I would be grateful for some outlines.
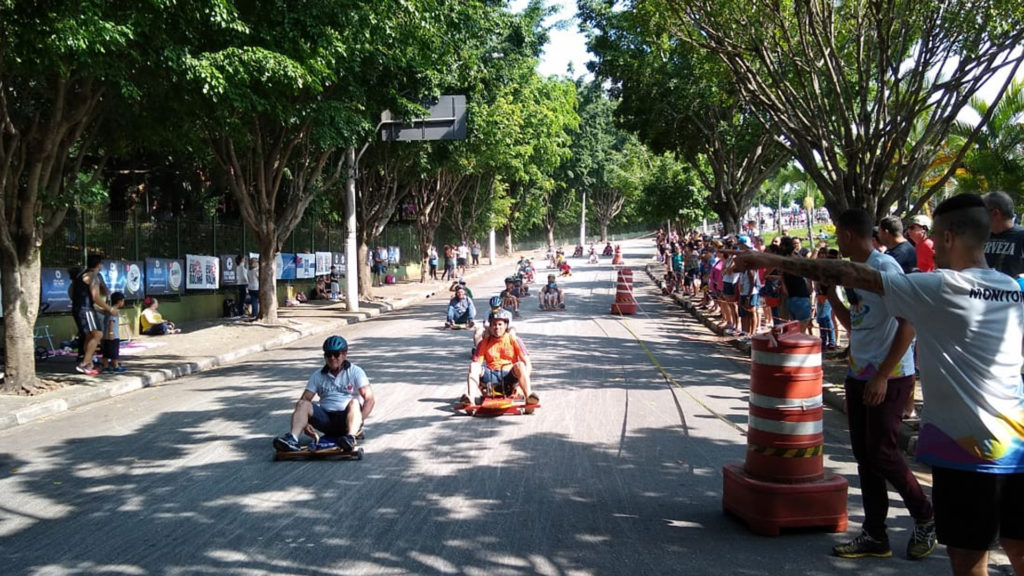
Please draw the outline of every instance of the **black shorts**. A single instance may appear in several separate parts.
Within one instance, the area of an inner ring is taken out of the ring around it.
[[[80,308],[75,314],[75,320],[78,327],[83,334],[100,331],[99,325],[95,311],[89,308]]]
[[[103,357],[108,360],[115,361],[119,359],[119,355],[120,339],[114,339],[110,340],[104,338],[101,342],[101,352]]]
[[[732,297],[736,295],[736,288],[734,283],[723,282],[722,287],[723,285],[722,293],[726,300],[735,300]]]
[[[344,411],[326,411],[318,404],[313,403],[313,414],[310,420],[310,424],[326,436],[333,437],[340,437],[348,434],[348,411],[354,405],[358,406],[358,402],[352,400]]]
[[[988,550],[998,537],[1024,540],[1024,474],[990,474],[957,470],[933,466],[933,487],[932,492],[938,541],[947,546],[978,551]]]
[[[467,262],[466,258],[465,258],[459,257],[461,258],[457,258],[457,266],[461,267],[465,266]]]

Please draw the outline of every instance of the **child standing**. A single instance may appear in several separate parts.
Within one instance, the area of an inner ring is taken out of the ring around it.
[[[120,309],[124,306],[125,296],[120,292],[113,292],[110,297],[111,309],[104,314],[104,327],[101,347],[103,358],[102,371],[123,373],[126,369],[119,364],[119,352],[120,340],[119,336],[120,318]]]

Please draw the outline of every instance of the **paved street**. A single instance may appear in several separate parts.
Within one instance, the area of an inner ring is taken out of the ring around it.
[[[310,337],[224,367],[86,406],[42,421],[1,431],[0,545],[5,575],[122,574],[167,575],[206,574],[285,575],[344,574],[765,574],[947,574],[950,568],[943,548],[921,563],[902,557],[911,521],[894,493],[890,536],[896,557],[884,560],[843,560],[829,556],[830,547],[848,535],[806,530],[786,532],[779,538],[759,537],[722,511],[722,466],[745,455],[748,361],[655,292],[646,275],[634,274],[641,311],[623,320],[608,313],[615,291],[615,271],[606,263],[595,266],[579,265],[565,281],[566,312],[540,313],[535,296],[524,300],[522,319],[513,322],[534,356],[536,389],[543,405],[534,416],[472,418],[453,413],[449,405],[463,391],[471,333],[441,331],[446,300],[435,299],[345,328],[353,362],[367,370],[379,402],[367,425],[366,458],[359,462],[272,462],[271,438],[285,430],[292,406],[318,359],[322,336]],[[861,521],[855,473],[841,414],[826,410],[826,467],[851,479],[850,535]],[[482,308],[507,272],[498,270],[470,284]],[[649,242],[633,242],[627,256],[639,263],[651,249]]]

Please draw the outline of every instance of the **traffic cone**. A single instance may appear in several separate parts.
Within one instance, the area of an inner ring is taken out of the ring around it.
[[[635,314],[637,307],[637,302],[633,296],[631,284],[626,281],[626,277],[621,269],[617,277],[616,300],[611,306],[611,313],[623,315],[631,315]],[[630,269],[628,278],[632,279],[632,273]]]
[[[615,245],[614,254],[613,256],[612,265],[623,265],[624,263],[621,252],[621,245]]]

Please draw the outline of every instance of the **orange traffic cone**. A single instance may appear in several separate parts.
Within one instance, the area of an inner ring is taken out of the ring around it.
[[[631,315],[635,314],[637,307],[637,302],[633,296],[631,284],[626,281],[626,277],[623,273],[623,271],[619,271],[617,279],[616,300],[611,306],[611,313],[623,315]],[[629,278],[631,279],[633,273],[629,270]]]

